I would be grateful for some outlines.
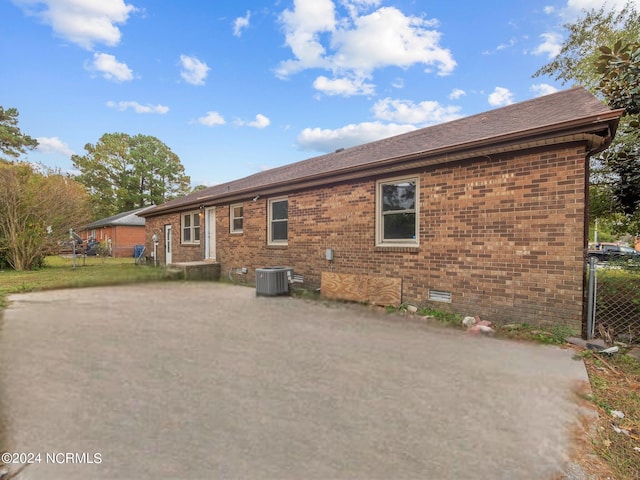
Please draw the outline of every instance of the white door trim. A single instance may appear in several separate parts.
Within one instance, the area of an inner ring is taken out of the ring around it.
[[[172,240],[172,225],[165,225],[164,234],[165,232],[164,244],[165,242],[165,264],[168,265],[172,263],[172,253],[173,249]]]
[[[216,207],[209,207],[205,209],[205,259],[210,260],[216,260],[216,226],[215,222],[216,218],[216,212],[215,214]]]

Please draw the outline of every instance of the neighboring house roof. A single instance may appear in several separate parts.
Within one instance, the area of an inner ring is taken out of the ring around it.
[[[120,213],[116,215],[93,222],[85,226],[82,230],[87,230],[92,229],[113,226],[145,226],[145,218],[137,215],[154,207],[155,206],[148,206],[142,208]]]
[[[265,195],[369,175],[393,172],[526,148],[570,141],[589,141],[592,154],[607,147],[615,133],[619,119],[624,110],[612,110],[583,88],[577,87],[460,119],[354,147],[268,170],[230,182],[213,186],[165,203],[144,212],[144,216],[152,216],[189,208],[243,199],[255,195]]]

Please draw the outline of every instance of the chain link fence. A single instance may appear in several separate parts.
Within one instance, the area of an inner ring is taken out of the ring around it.
[[[590,258],[588,267],[589,277],[589,284],[587,332],[588,338],[601,338],[607,342],[618,341],[630,344],[640,344],[640,260],[614,260],[606,261]]]

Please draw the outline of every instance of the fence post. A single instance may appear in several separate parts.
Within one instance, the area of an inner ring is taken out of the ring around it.
[[[596,302],[596,293],[597,289],[596,278],[596,257],[590,257],[589,260],[588,294],[587,321],[587,340],[591,340],[594,336],[595,328]]]

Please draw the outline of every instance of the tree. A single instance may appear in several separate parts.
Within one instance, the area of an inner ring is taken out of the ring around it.
[[[616,219],[612,224],[622,233],[638,234],[640,225],[637,220],[640,216],[640,147],[640,136],[638,131],[640,108],[640,43],[640,16],[632,3],[627,3],[622,10],[608,10],[604,7],[588,11],[574,23],[565,25],[569,33],[558,56],[552,61],[538,70],[533,76],[550,75],[564,83],[573,80],[587,88],[614,108],[626,108],[625,115],[621,120],[616,137],[609,149],[592,159],[591,184],[600,187],[592,192],[612,194],[615,201],[615,208],[608,214]],[[601,199],[590,198],[592,206],[599,204]]]
[[[208,188],[206,185],[200,184],[192,188],[191,192],[189,193],[194,193],[205,189]]]
[[[97,219],[107,217],[121,212],[156,204],[160,204],[177,197],[189,193],[190,178],[185,175],[183,166],[178,156],[167,146],[156,137],[143,135],[130,136],[124,133],[112,133],[103,135],[95,145],[89,144],[85,145],[86,155],[72,155],[73,166],[81,172],[76,179],[84,185],[92,199],[93,217]]]
[[[575,81],[594,93],[599,93],[599,86],[602,76],[597,70],[596,64],[601,54],[599,48],[604,45],[612,46],[619,40],[625,43],[637,41],[640,35],[640,17],[632,2],[628,2],[622,10],[608,10],[605,6],[587,11],[573,23],[565,24],[564,28],[568,30],[568,36],[565,40],[558,55],[550,62],[539,69],[533,76],[548,75],[565,83]]]
[[[41,264],[45,256],[56,248],[56,241],[66,237],[69,228],[76,228],[86,223],[89,217],[88,199],[83,186],[68,176],[41,167],[37,168],[26,162],[10,163],[0,163],[0,249],[7,263],[16,270],[29,270]]]
[[[636,41],[628,43],[618,40],[611,48],[605,45],[599,47],[601,54],[595,63],[597,72],[602,76],[598,87],[611,106],[615,108],[625,108],[627,114],[632,115],[640,113],[640,43]],[[632,127],[638,128],[637,120]]]
[[[589,186],[589,214],[595,218],[603,218],[613,215],[618,209],[617,201],[610,185],[604,184],[593,184]]]
[[[624,142],[618,142],[603,154],[604,162],[611,174],[609,179],[613,189],[613,193],[622,212],[627,217],[623,223],[628,232],[637,235],[640,231],[638,220],[640,216],[640,139],[638,115],[640,111],[640,41],[627,43],[619,39],[612,47],[602,46],[598,49],[601,53],[595,65],[600,77],[599,90],[613,108],[625,108],[626,120],[623,127]]]
[[[0,105],[0,160],[8,160],[8,157],[16,158],[25,153],[27,149],[34,149],[39,143],[30,136],[23,134],[17,126],[19,113],[17,109],[13,108],[5,109]]]
[[[69,177],[41,166],[37,166],[24,162],[13,162],[6,158],[0,157],[0,256],[2,261],[17,270],[28,270],[42,263],[43,257],[54,248],[57,240],[64,237],[69,228],[80,226],[88,220],[88,202],[84,187]],[[37,146],[37,141],[21,132],[17,125],[18,112],[15,108],[5,109],[0,106],[0,151],[3,156],[16,158]]]

